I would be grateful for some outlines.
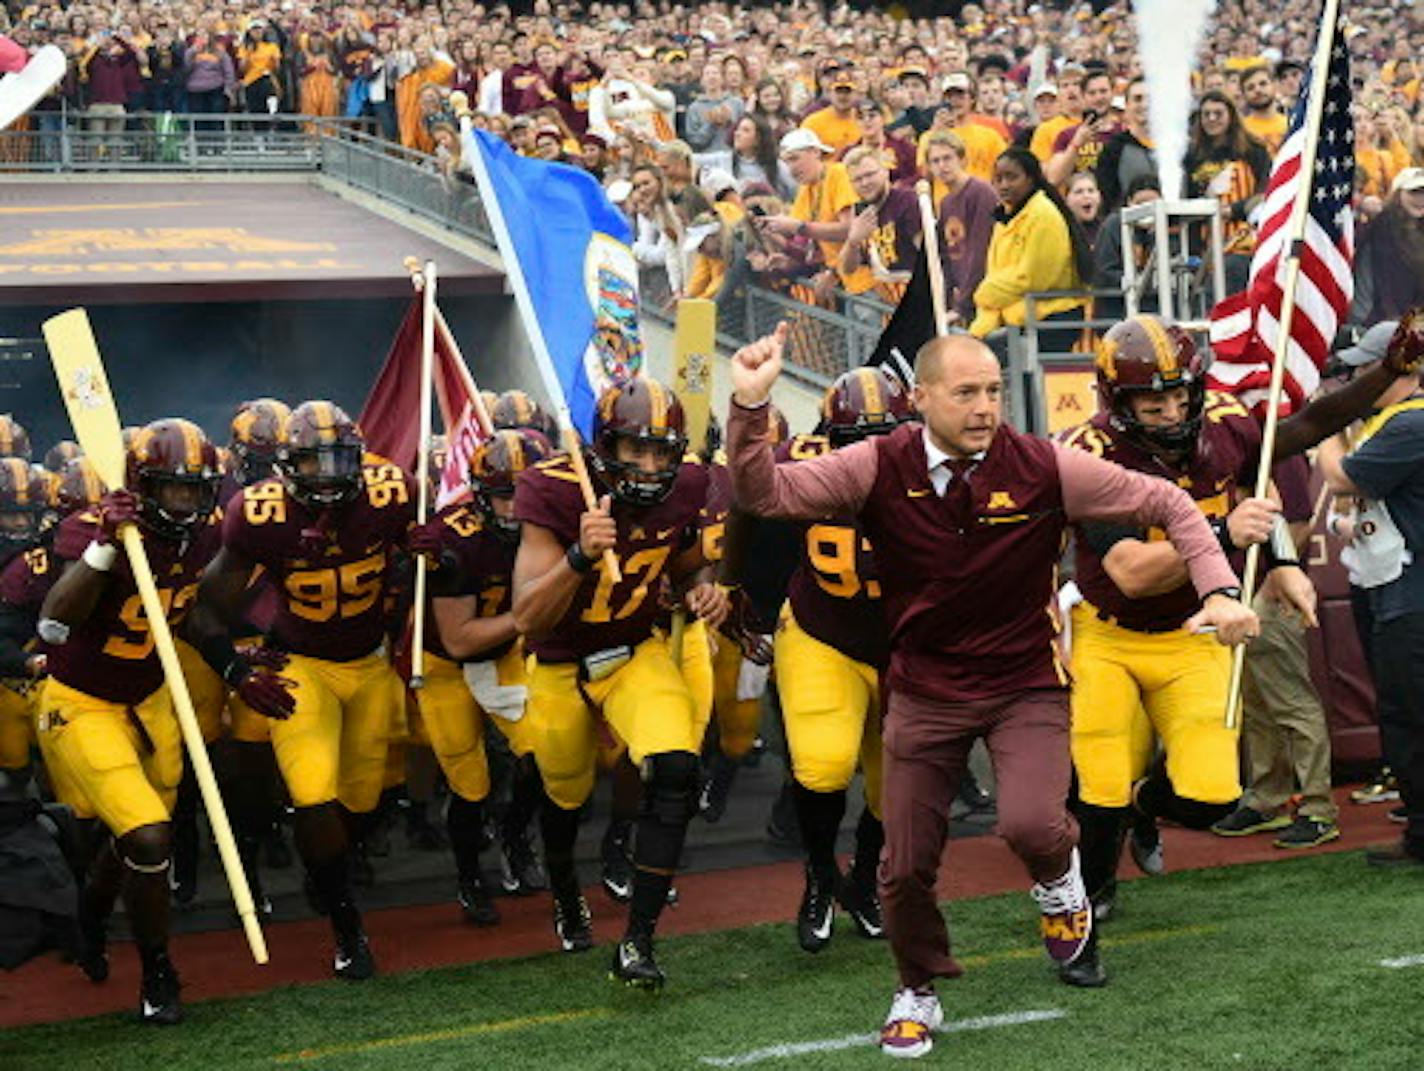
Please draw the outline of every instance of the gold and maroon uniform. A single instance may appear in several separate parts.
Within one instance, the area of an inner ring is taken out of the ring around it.
[[[61,799],[83,817],[99,817],[117,838],[141,826],[168,821],[182,769],[181,736],[147,618],[126,558],[120,555],[94,608],[85,620],[72,624],[66,642],[48,647],[48,677],[40,698],[37,727],[42,754],[55,776]],[[198,577],[219,546],[218,516],[214,513],[187,542],[155,537],[141,529],[161,601],[172,627],[180,623],[196,593]],[[60,572],[65,562],[77,561],[100,533],[98,511],[84,511],[62,521],[52,554]]]
[[[1189,582],[1167,593],[1134,598],[1125,595],[1110,578],[1094,539],[1080,526],[1076,543],[1076,581],[1085,599],[1072,610],[1072,748],[1082,801],[1100,807],[1124,807],[1129,803],[1132,783],[1146,773],[1157,736],[1166,750],[1168,776],[1179,795],[1206,803],[1227,803],[1240,797],[1236,730],[1227,730],[1223,717],[1230,670],[1230,652],[1210,635],[1189,634],[1181,627],[1199,606],[1199,597]],[[1231,512],[1238,488],[1252,483],[1261,450],[1260,426],[1233,396],[1208,392],[1196,447],[1180,466],[1171,465],[1119,431],[1105,412],[1066,434],[1065,443],[1138,472],[1167,479],[1185,489],[1208,520],[1222,520]],[[1165,538],[1161,531],[1133,530],[1131,536],[1149,541]]]
[[[585,576],[563,618],[546,637],[530,645],[534,660],[530,673],[529,715],[535,723],[537,761],[550,797],[565,810],[580,807],[593,789],[600,717],[628,749],[635,765],[648,755],[671,751],[698,752],[693,699],[664,639],[654,628],[659,615],[658,587],[671,562],[698,539],[698,518],[707,497],[707,474],[699,464],[683,462],[669,496],[655,505],[634,509],[615,502],[613,512],[619,533],[615,551],[623,575],[615,585],[599,563]],[[577,540],[585,503],[570,460],[559,456],[521,474],[515,495],[515,518],[547,529],[565,546]]]
[[[374,809],[380,794],[391,727],[404,722],[404,687],[384,649],[387,629],[386,599],[396,554],[414,517],[415,490],[412,479],[393,463],[368,463],[362,467],[362,488],[352,500],[332,511],[316,511],[294,498],[280,478],[265,479],[233,496],[223,524],[223,543],[244,558],[263,567],[279,597],[269,629],[272,644],[292,656],[282,675],[294,681],[295,710],[291,718],[271,723],[271,739],[294,805],[308,808],[338,799],[353,812]]]
[[[24,652],[44,650],[35,634],[40,608],[57,575],[56,565],[49,547],[41,545],[16,553],[0,570],[0,603],[5,609],[7,639]],[[34,716],[39,689],[23,672],[16,672],[12,678],[7,671],[7,679],[0,683],[0,769],[18,770],[28,765],[31,745],[35,743]]]
[[[881,745],[879,728],[880,676],[888,662],[888,632],[881,604],[880,580],[869,540],[855,519],[828,519],[804,525],[801,559],[788,585],[788,601],[774,642],[778,689],[795,780],[814,792],[835,792],[848,788],[859,762],[866,774],[866,798],[873,812],[878,813],[881,766]],[[801,435],[777,448],[777,461],[802,461],[831,453],[830,441],[821,435]]]
[[[487,716],[493,715],[493,724],[505,735],[517,756],[533,751],[533,740],[523,701],[499,706],[500,689],[521,689],[528,683],[522,642],[516,638],[461,664],[443,648],[433,615],[428,615],[425,633],[425,685],[418,696],[421,715],[433,750],[453,792],[475,803],[489,794],[490,784],[484,737]],[[510,612],[512,574],[518,543],[501,537],[487,527],[477,510],[466,503],[448,506],[437,516],[445,568],[453,571],[454,579],[442,579],[441,597],[475,597],[475,616],[487,620]],[[494,697],[482,706],[475,692]]]

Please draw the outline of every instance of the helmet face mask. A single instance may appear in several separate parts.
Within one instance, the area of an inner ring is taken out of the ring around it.
[[[141,501],[140,518],[144,525],[160,535],[181,539],[190,536],[216,510],[220,478],[215,472],[209,475],[194,475],[170,473],[148,472],[141,477],[138,490]]]
[[[1116,394],[1111,418],[1114,425],[1128,437],[1152,452],[1170,456],[1184,456],[1194,451],[1199,436],[1205,404],[1205,384],[1186,375],[1181,381],[1156,389],[1148,388],[1120,389]],[[1185,419],[1172,424],[1158,425],[1145,422],[1139,418],[1133,402],[1155,394],[1164,394],[1178,389],[1186,389]]]
[[[347,503],[358,495],[363,486],[362,467],[363,450],[359,445],[344,443],[331,443],[304,448],[289,448],[282,452],[279,467],[292,495],[302,503],[316,509],[330,509]]]
[[[246,487],[276,475],[276,448],[264,449],[244,443],[235,443],[232,448],[233,461],[231,474],[239,486]]]
[[[26,461],[11,457],[0,459],[0,556],[7,558],[14,553],[29,549],[39,542],[45,529],[45,522],[49,509],[50,481],[41,471],[33,469]]]

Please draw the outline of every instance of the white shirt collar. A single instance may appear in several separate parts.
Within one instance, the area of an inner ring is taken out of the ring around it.
[[[928,471],[933,472],[947,462],[953,460],[950,455],[938,448],[932,440],[927,425],[921,429],[926,453]],[[986,451],[980,451],[971,456],[971,460],[977,463],[982,461],[986,455]]]

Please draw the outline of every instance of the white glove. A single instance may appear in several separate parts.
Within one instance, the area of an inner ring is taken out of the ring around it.
[[[769,679],[770,665],[760,665],[743,656],[739,667],[736,697],[738,701],[759,699],[765,691]]]
[[[462,668],[466,685],[481,708],[488,713],[511,722],[519,720],[523,717],[529,691],[525,685],[504,685],[499,683],[498,667],[495,661],[466,662]]]

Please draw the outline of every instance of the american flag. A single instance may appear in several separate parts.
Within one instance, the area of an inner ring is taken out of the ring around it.
[[[1330,47],[1328,76],[1303,245],[1300,250],[1300,272],[1283,379],[1282,414],[1300,407],[1316,389],[1336,332],[1353,298],[1354,229],[1351,202],[1355,164],[1349,57],[1341,24],[1321,47]],[[1286,139],[1275,157],[1265,198],[1258,212],[1258,241],[1246,290],[1220,301],[1211,313],[1210,339],[1216,359],[1207,376],[1213,388],[1237,394],[1246,405],[1260,412],[1268,397],[1271,367],[1279,334],[1292,210],[1299,191],[1309,103],[1309,86],[1296,104]]]

